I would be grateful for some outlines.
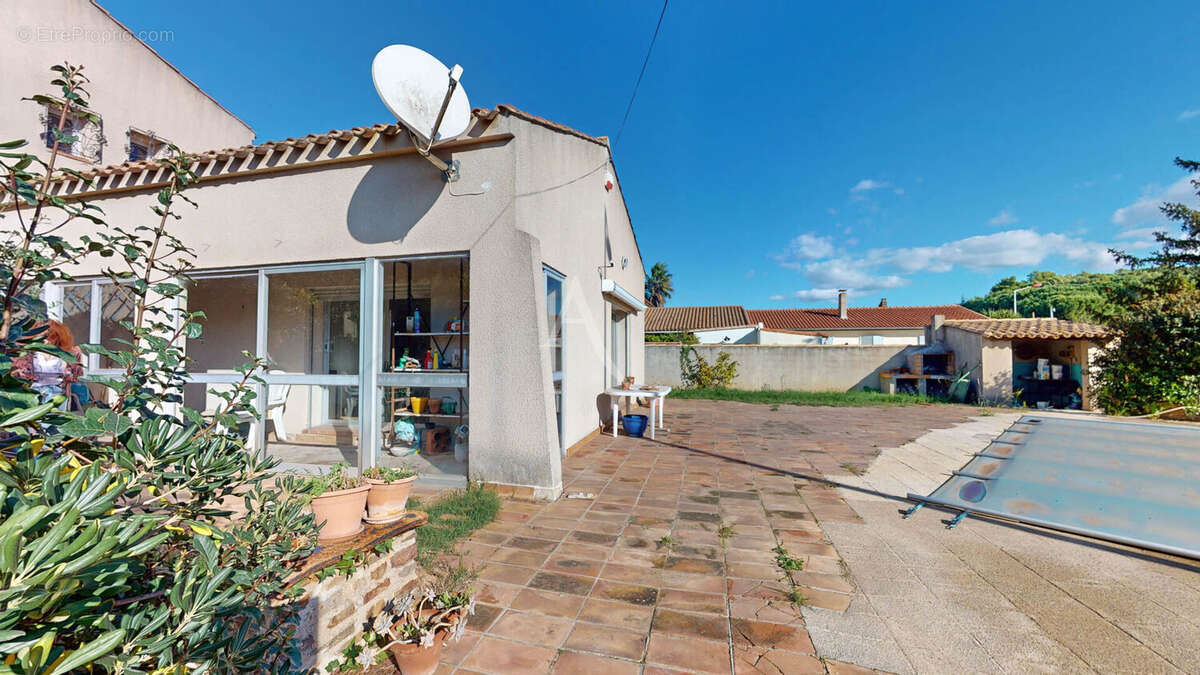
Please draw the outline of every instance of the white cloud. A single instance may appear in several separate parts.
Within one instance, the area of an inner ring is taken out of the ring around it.
[[[774,301],[779,301],[783,300],[785,296],[777,294],[778,295],[774,295],[770,296],[770,299]]]
[[[988,224],[994,226],[999,226],[1010,225],[1015,223],[1019,220],[1012,212],[1011,208],[1005,207],[996,215],[988,220]]]
[[[1057,233],[1042,234],[1030,229],[1016,229],[985,235],[978,235],[933,246],[905,248],[874,249],[866,253],[866,260],[872,265],[891,265],[904,273],[925,272],[947,272],[959,266],[974,270],[1037,265],[1053,254],[1060,254],[1074,260],[1075,252],[1082,247],[1099,247],[1103,244],[1093,244],[1077,238]]]
[[[791,297],[804,302],[808,302],[830,300],[836,299],[839,290],[835,288],[818,288],[816,289],[808,289],[798,290],[792,293]]]
[[[1164,202],[1180,202],[1193,206],[1200,206],[1200,199],[1191,183],[1192,176],[1183,176],[1165,189],[1154,187],[1147,188],[1140,199],[1115,211],[1112,216],[1113,223],[1127,228],[1154,223],[1163,223],[1167,221],[1159,209]]]
[[[867,192],[872,190],[892,188],[893,187],[891,183],[886,181],[878,181],[871,179],[863,179],[850,188],[850,192],[855,193]]]
[[[803,233],[791,241],[787,250],[780,258],[786,266],[796,267],[795,260],[814,260],[831,257],[835,251],[835,247],[831,237],[818,235],[813,233]]]
[[[1185,121],[1196,117],[1200,117],[1200,107],[1195,109],[1188,109],[1181,112],[1178,116],[1177,121]]]
[[[749,279],[753,278],[756,274],[756,270],[752,268],[751,268],[744,274],[744,278]]]
[[[871,272],[868,265],[860,260],[848,258],[837,258],[809,263],[804,266],[804,275],[809,282],[818,287],[846,288],[858,291],[866,291],[900,287],[909,284],[908,280],[898,275],[877,275]]]
[[[1153,226],[1148,227],[1129,229],[1122,232],[1117,235],[1118,240],[1143,239],[1153,241],[1155,233],[1165,231],[1166,228]]]

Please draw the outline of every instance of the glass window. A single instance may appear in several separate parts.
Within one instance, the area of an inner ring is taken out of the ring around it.
[[[267,355],[276,368],[285,373],[351,375],[359,373],[360,287],[360,269],[356,268],[314,272],[272,273],[268,274]]]
[[[563,347],[563,278],[556,273],[546,270],[546,302],[548,337],[552,368],[555,382],[560,382],[562,377]]]
[[[61,319],[68,329],[77,344],[87,343],[91,341],[90,329],[91,325],[91,284],[79,284],[64,287],[62,296]]]
[[[100,345],[113,352],[131,350],[132,333],[130,329],[134,318],[136,300],[127,289],[112,283],[102,283],[101,288],[100,331]],[[100,368],[117,368],[117,364],[103,354],[100,358]]]
[[[613,310],[611,316],[611,338],[610,385],[619,386],[626,376],[627,370],[627,332],[626,313],[618,310]]]
[[[387,261],[382,263],[383,272],[382,343],[381,367],[385,372],[404,369],[404,356],[417,360],[422,370],[436,358],[436,370],[466,370],[469,348],[468,304],[467,299],[468,261],[464,256],[443,258]]]
[[[254,353],[256,345],[257,309],[257,274],[230,277],[201,277],[193,279],[187,288],[186,308],[190,312],[203,312],[206,316],[198,321],[202,328],[201,337],[186,340],[186,352],[189,359],[188,370],[193,373],[214,372],[228,372],[248,360],[242,352]]]

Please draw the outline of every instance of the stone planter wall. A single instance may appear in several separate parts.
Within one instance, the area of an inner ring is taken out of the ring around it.
[[[404,522],[388,526],[368,526],[366,531],[345,544],[330,546],[318,551],[292,585],[301,585],[306,591],[296,602],[299,614],[299,624],[295,638],[301,651],[303,668],[323,670],[326,665],[338,657],[353,638],[361,634],[368,619],[381,611],[386,602],[403,592],[415,582],[417,575],[416,551],[416,527],[425,522],[424,514],[410,512]],[[363,551],[364,559],[349,577],[341,572],[319,581],[315,573],[336,563],[345,550]],[[372,548],[377,542],[390,540],[393,544],[391,552],[377,554]]]

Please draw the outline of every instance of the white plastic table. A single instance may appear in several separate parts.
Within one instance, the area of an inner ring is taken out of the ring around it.
[[[655,420],[657,416],[657,428],[664,428],[663,415],[665,399],[672,389],[670,386],[661,385],[648,389],[634,389],[626,390],[618,388],[611,388],[605,391],[612,401],[613,436],[617,437],[618,414],[619,416],[618,398],[626,398],[626,411],[629,411],[629,399],[646,398],[650,399],[650,413],[649,426],[651,439],[655,439]]]
[[[641,397],[646,397],[650,399],[650,416],[648,425],[651,439],[655,439],[655,426],[654,422],[659,400],[657,392],[637,389],[626,390],[618,388],[610,388],[605,391],[612,401],[612,433],[614,438],[618,435],[619,415],[618,398],[626,398],[626,411],[629,412],[629,399],[635,399]]]

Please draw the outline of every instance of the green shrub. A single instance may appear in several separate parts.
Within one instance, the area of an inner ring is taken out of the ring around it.
[[[172,148],[172,156],[161,161],[163,185],[152,200],[153,223],[129,227],[105,223],[97,206],[53,196],[55,181],[83,178],[75,171],[55,167],[60,147],[75,140],[59,125],[48,161],[20,151],[25,141],[0,142],[0,216],[6,236],[0,244],[0,518],[0,654],[7,656],[0,672],[20,674],[82,672],[176,673],[189,672],[284,672],[299,668],[299,654],[292,642],[297,617],[282,583],[315,546],[316,529],[292,478],[275,481],[271,470],[278,462],[244,450],[244,440],[234,433],[240,414],[251,412],[262,363],[252,358],[214,415],[183,408],[169,413],[181,399],[188,372],[180,338],[200,337],[202,312],[176,314],[168,305],[181,296],[192,252],[167,229],[178,217],[178,205],[190,202],[181,192],[196,181],[189,158]],[[132,337],[114,349],[89,344],[85,351],[106,355],[120,372],[120,376],[88,378],[111,390],[111,407],[93,407],[81,415],[57,409],[62,395],[43,402],[14,365],[41,351],[74,362],[75,356],[42,342],[49,310],[38,295],[45,283],[71,280],[64,268],[96,256],[112,262],[104,273],[133,308],[133,319],[121,323]],[[61,119],[91,116],[81,67],[54,66],[58,96],[33,96],[34,104],[62,106]],[[72,241],[60,235],[82,225],[97,232]],[[232,505],[241,505],[245,513],[233,518]]]
[[[723,351],[719,352],[715,363],[709,364],[705,358],[699,355],[693,347],[683,346],[680,353],[681,378],[684,386],[689,388],[720,389],[728,388],[736,377],[738,364],[728,352]]]

